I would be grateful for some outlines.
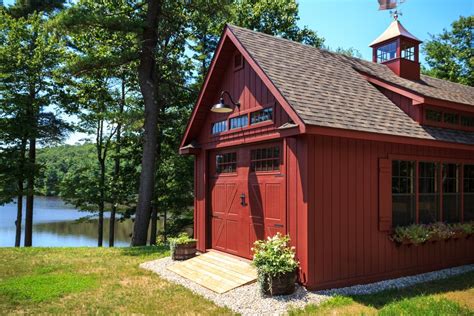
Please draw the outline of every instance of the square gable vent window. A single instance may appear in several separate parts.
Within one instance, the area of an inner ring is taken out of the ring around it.
[[[234,70],[236,71],[242,69],[244,65],[243,56],[239,53],[238,52],[234,54]]]

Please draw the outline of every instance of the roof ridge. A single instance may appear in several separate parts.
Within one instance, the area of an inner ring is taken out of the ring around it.
[[[367,63],[371,65],[375,65],[378,67],[389,69],[386,65],[378,63],[373,62],[373,61],[353,56],[349,56],[344,54],[332,51],[326,48],[321,48],[298,42],[286,38],[257,31],[243,27],[228,23],[226,24],[230,29],[235,28],[265,36],[274,39],[288,42],[308,48],[314,49],[318,51],[328,53],[333,55],[336,57],[341,57],[357,61],[361,61]],[[426,76],[436,80],[453,84],[459,85],[462,87],[474,88],[467,85],[460,83],[458,83],[443,79],[424,74],[420,74],[423,76]],[[416,80],[412,80],[400,77],[402,79],[410,81],[416,82]]]

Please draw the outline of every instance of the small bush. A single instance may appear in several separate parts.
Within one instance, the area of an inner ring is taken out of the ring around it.
[[[290,238],[279,233],[278,232],[275,236],[266,238],[268,240],[259,240],[255,242],[252,250],[254,254],[252,263],[257,269],[258,275],[268,275],[275,276],[279,274],[296,271],[300,263],[295,258],[295,248],[289,246]]]

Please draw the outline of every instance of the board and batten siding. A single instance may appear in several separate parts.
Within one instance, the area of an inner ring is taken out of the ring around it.
[[[209,110],[213,104],[218,102],[221,91],[225,90],[229,92],[235,101],[240,101],[240,108],[229,115],[209,112],[202,126],[201,132],[198,139],[199,143],[207,147],[220,146],[227,146],[226,142],[238,140],[242,142],[244,136],[247,144],[254,137],[274,132],[276,128],[289,121],[289,116],[281,106],[277,103],[275,98],[253,69],[244,60],[244,67],[238,70],[234,70],[232,66],[227,67],[223,74],[222,79],[218,86],[214,86],[214,94],[213,103],[209,104]],[[211,135],[211,127],[214,122],[248,113],[265,107],[273,107],[273,124],[261,123],[257,126],[248,129],[236,130],[215,135]],[[224,101],[229,102],[227,95]]]
[[[310,288],[319,289],[369,282],[439,269],[474,262],[474,238],[427,243],[419,246],[396,246],[388,237],[388,232],[379,230],[379,159],[394,155],[437,157],[448,161],[452,159],[468,159],[474,161],[473,153],[468,151],[351,139],[345,138],[313,135],[307,137],[308,153],[308,192],[304,200],[308,200],[308,235],[309,241],[307,262],[314,263],[309,266],[309,279],[305,282]]]

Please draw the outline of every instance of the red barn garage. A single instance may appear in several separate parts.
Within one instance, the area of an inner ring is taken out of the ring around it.
[[[364,61],[233,26],[225,28],[181,144],[180,153],[195,155],[195,234],[200,252],[210,248],[250,259],[253,241],[281,232],[290,235],[301,263],[300,282],[313,290],[374,281],[474,262],[474,238],[432,242],[417,246],[398,246],[388,238],[393,227],[415,223],[474,221],[474,88],[421,75],[418,59],[420,41],[394,20],[387,30],[372,43],[373,62]]]

